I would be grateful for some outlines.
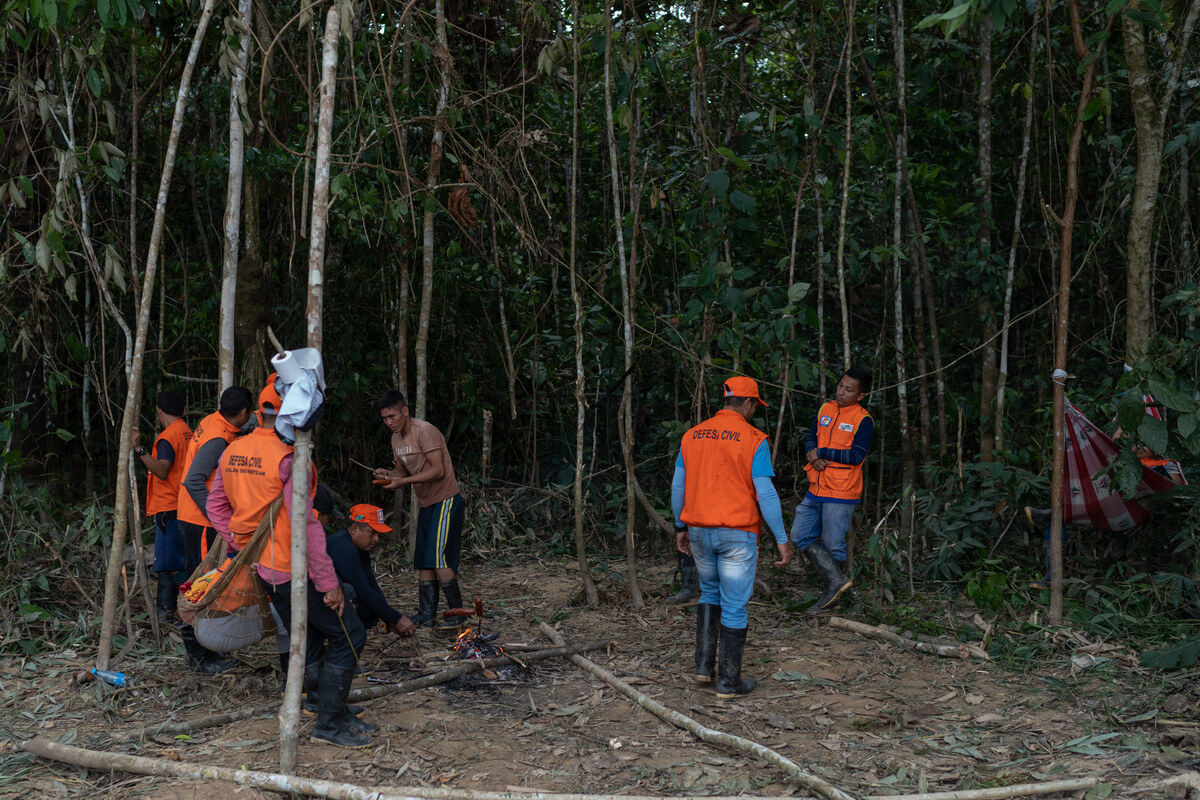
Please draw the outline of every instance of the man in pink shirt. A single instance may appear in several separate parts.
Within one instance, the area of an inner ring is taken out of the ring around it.
[[[272,376],[259,396],[259,428],[229,444],[214,473],[205,513],[232,552],[245,546],[271,505],[282,497],[282,505],[273,521],[271,537],[256,567],[280,618],[289,625],[291,617],[291,581],[290,560],[293,448],[275,436],[276,413],[282,404]],[[372,742],[365,734],[379,730],[377,725],[358,719],[346,705],[359,654],[365,645],[366,634],[358,615],[346,604],[332,561],[326,551],[325,532],[312,510],[310,492],[305,504],[307,551],[308,636],[306,654],[305,688],[311,698],[316,693],[318,718],[311,737],[344,747],[361,748]],[[310,487],[316,488],[315,474],[310,476]]]

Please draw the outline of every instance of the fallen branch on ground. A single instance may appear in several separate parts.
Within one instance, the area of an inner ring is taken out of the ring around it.
[[[960,642],[946,637],[932,636],[903,629],[899,627],[880,623],[879,628],[895,633],[905,639],[911,639],[932,644],[953,647],[966,647],[971,654],[984,660],[992,660],[983,647],[966,642]]]
[[[741,737],[705,727],[689,717],[666,707],[634,689],[603,668],[580,655],[572,655],[568,658],[578,666],[602,680],[611,687],[663,720],[692,733],[703,741],[731,747],[759,758],[784,770],[792,781],[807,790],[833,800],[854,800],[853,796],[801,768],[775,751],[755,742]],[[539,629],[558,646],[564,645],[564,641],[556,630],[542,621]]]
[[[1096,777],[1090,777],[1033,784],[1018,784],[1009,786],[970,790],[902,795],[873,796],[868,800],[1005,800],[1012,798],[1071,792],[1088,789],[1102,782]]]
[[[40,757],[91,769],[166,777],[217,780],[283,793],[334,800],[664,800],[660,797],[617,795],[558,794],[539,792],[493,792],[421,787],[378,787],[368,788],[336,781],[316,780],[259,771],[238,769],[78,748],[37,737],[22,744],[24,750]],[[704,800],[768,800],[745,795],[736,797],[711,797]],[[813,800],[810,798],[794,797],[790,800]]]
[[[438,673],[392,684],[380,685],[351,691],[348,700],[359,701],[376,699],[393,694],[414,691],[450,681],[458,677],[492,667],[504,666],[514,663],[514,659],[506,656],[491,659],[463,661]],[[248,707],[233,712],[189,720],[162,723],[129,731],[112,733],[113,741],[134,741],[161,734],[176,735],[219,726],[246,719],[277,712],[280,704],[275,702]],[[585,644],[547,649],[522,655],[521,661],[527,663],[603,648],[608,642],[590,642]]]
[[[832,627],[839,628],[863,635],[881,639],[907,649],[934,654],[939,656],[964,659],[969,657],[971,653],[968,647],[960,643],[950,644],[935,644],[930,642],[905,638],[889,630],[859,622],[839,617],[831,617],[828,624]]]

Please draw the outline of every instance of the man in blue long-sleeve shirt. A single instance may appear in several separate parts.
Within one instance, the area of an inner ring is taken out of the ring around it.
[[[756,411],[767,405],[760,397],[756,381],[743,375],[729,378],[723,385],[724,407],[713,417],[688,430],[682,438],[673,481],[672,506],[676,522],[676,545],[680,552],[694,557],[701,591],[697,611],[695,660],[697,683],[711,683],[715,670],[719,634],[720,664],[716,689],[718,697],[727,698],[750,693],[756,686],[755,678],[742,677],[741,670],[748,625],[747,605],[752,594],[758,555],[758,538],[763,522],[773,532],[779,556],[776,566],[786,566],[792,556],[778,497],[771,479],[774,475],[766,436],[751,423]]]
[[[835,390],[835,400],[827,402],[819,409],[804,445],[809,489],[796,511],[790,538],[806,556],[824,581],[822,596],[808,611],[814,613],[833,608],[853,584],[845,574],[847,565],[846,535],[849,531],[853,510],[861,501],[863,489],[863,464],[873,436],[873,419],[859,403],[871,389],[871,372],[860,366],[852,366],[842,376]]]

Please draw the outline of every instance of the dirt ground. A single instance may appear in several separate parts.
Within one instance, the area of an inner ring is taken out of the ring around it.
[[[647,608],[632,612],[618,572],[600,579],[601,608],[582,607],[574,562],[548,559],[514,566],[465,562],[461,580],[465,597],[481,596],[489,610],[485,630],[500,633],[499,642],[550,647],[537,622],[551,622],[568,642],[609,641],[588,657],[650,697],[706,726],[757,741],[857,796],[914,793],[1095,776],[1110,785],[1089,797],[1200,797],[1198,730],[1196,685],[1188,680],[1149,686],[1129,651],[1061,632],[1061,658],[1031,673],[1011,673],[985,660],[938,658],[830,627],[826,621],[784,611],[776,600],[811,589],[806,570],[775,576],[773,597],[759,592],[752,607],[745,671],[760,682],[754,694],[726,702],[693,682],[694,607],[666,606],[674,559],[643,564]],[[654,717],[565,659],[537,662],[509,679],[440,686],[369,702],[364,718],[382,726],[371,748],[351,751],[301,738],[300,775],[362,785],[649,795],[797,795],[780,769],[742,753],[708,744]],[[133,744],[114,743],[109,733],[272,701],[280,695],[274,654],[264,647],[244,654],[242,669],[209,679],[187,672],[182,657],[132,657],[120,666],[134,679],[128,690],[71,682],[94,654],[69,652],[0,663],[0,798],[136,798],[182,800],[279,797],[259,790],[218,783],[89,772],[36,759],[18,750],[20,741],[39,734],[93,749],[268,771],[278,770],[278,725],[271,715],[177,737],[164,736]],[[401,680],[448,657],[452,635],[422,629],[414,643],[372,632],[363,662],[377,680]],[[379,576],[402,609],[415,601],[415,584],[408,571]]]

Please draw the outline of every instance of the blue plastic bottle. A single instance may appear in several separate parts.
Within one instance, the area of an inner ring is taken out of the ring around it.
[[[89,672],[107,683],[116,687],[125,687],[127,684],[127,676],[122,672],[110,670],[99,670],[93,667]]]

